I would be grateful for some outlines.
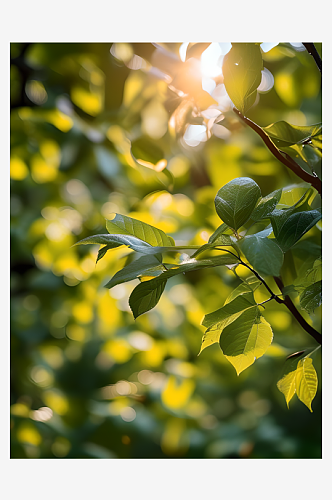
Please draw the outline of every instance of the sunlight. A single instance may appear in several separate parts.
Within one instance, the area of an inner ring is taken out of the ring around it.
[[[218,43],[211,43],[207,49],[202,53],[201,58],[201,71],[204,78],[214,78],[222,74],[221,65],[222,49]]]

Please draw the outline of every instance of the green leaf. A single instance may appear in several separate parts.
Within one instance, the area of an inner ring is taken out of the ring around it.
[[[238,318],[223,330],[220,337],[219,343],[223,353],[227,359],[234,367],[238,375],[255,362],[257,358],[262,357],[271,344],[273,339],[273,333],[270,325],[259,313],[258,306],[246,311]]]
[[[237,109],[244,115],[254,103],[256,99],[257,89],[261,82],[261,72],[263,69],[263,61],[261,51],[259,44],[251,43],[232,43],[232,49],[225,56],[223,62],[222,70],[224,78],[224,82],[227,93]]]
[[[96,263],[102,258],[105,256],[108,250],[121,246],[121,244],[117,243],[111,243],[99,249],[96,261]]]
[[[157,303],[158,303],[167,283],[167,279],[161,279],[156,282],[157,278],[152,279],[152,280],[144,282],[140,284],[134,289],[129,298],[129,305],[133,313],[135,319],[155,307]]]
[[[139,164],[159,171],[166,167],[167,163],[165,158],[163,150],[158,146],[154,140],[147,136],[143,136],[138,139],[133,141],[131,144],[131,153],[133,157]]]
[[[253,293],[252,289],[238,296],[233,300],[229,302],[225,303],[225,305],[219,309],[213,312],[206,315],[203,320],[202,325],[208,328],[220,329],[224,327],[223,322],[227,319],[238,313],[241,313],[249,308],[256,307],[257,305],[254,299]]]
[[[317,375],[312,363],[312,359],[305,353],[308,351],[303,351],[299,353],[296,353],[294,359],[290,358],[290,362],[287,366],[287,371],[283,377],[278,381],[277,386],[280,392],[284,394],[287,406],[289,408],[289,403],[294,395],[295,393],[299,400],[305,404],[309,409],[312,412],[311,404],[316,394],[318,383]],[[297,367],[294,369],[294,364]]]
[[[153,246],[174,246],[174,240],[168,236],[161,230],[141,221],[119,214],[115,214],[115,217],[111,220],[106,220],[106,225],[107,231],[111,234],[118,234],[134,236]]]
[[[291,146],[292,145],[299,144],[301,145],[306,142],[310,141],[313,137],[317,136],[321,136],[322,132],[322,127],[321,123],[309,126],[301,126],[291,125],[284,121],[280,121],[265,127],[261,127],[270,137],[277,147]]]
[[[113,239],[109,234],[98,234],[100,235],[96,235],[90,236],[79,241],[72,246],[91,244],[93,244],[108,245],[110,249],[111,248],[115,248],[124,244],[114,240]]]
[[[214,243],[215,240],[220,236],[224,234],[227,229],[229,229],[229,226],[226,224],[224,223],[220,225],[210,237],[208,241],[208,243]]]
[[[275,210],[271,217],[271,221],[275,237],[278,244],[285,253],[288,250],[306,233],[322,218],[321,209],[292,213],[292,209],[284,210]]]
[[[110,289],[117,285],[121,283],[127,282],[137,278],[142,275],[147,271],[152,268],[157,266],[160,268],[160,272],[164,269],[159,263],[158,259],[152,255],[145,255],[135,260],[116,273],[112,278],[104,287]]]
[[[254,210],[251,215],[251,219],[256,222],[269,217],[271,215],[279,201],[282,193],[282,189],[274,191],[268,195],[261,199]]]
[[[283,252],[273,239],[263,238],[255,234],[246,237],[241,240],[239,245],[246,258],[256,271],[260,274],[271,276],[279,276],[284,259]]]
[[[237,297],[240,295],[246,294],[246,293],[255,291],[261,283],[262,282],[255,277],[256,276],[252,276],[250,277],[249,277],[244,281],[236,288],[235,288],[227,298],[225,302],[225,304],[226,304],[232,301]],[[255,304],[254,298],[253,300],[253,304]]]
[[[146,282],[139,284],[134,290],[129,300],[129,304],[134,314],[135,318],[153,308],[158,302],[165,286],[161,290],[160,286],[170,278],[179,274],[205,268],[216,267],[216,266],[233,264],[238,262],[238,259],[229,254],[226,255],[218,256],[200,260],[191,259],[168,270],[163,272],[158,276]],[[150,303],[144,297],[147,293],[151,299]],[[147,309],[145,309],[148,302],[151,306]],[[157,293],[152,293],[154,289]],[[132,299],[133,294],[134,294],[134,298]]]
[[[252,179],[245,177],[240,177],[231,181],[222,187],[218,192],[215,199],[215,205],[217,213],[219,216],[227,225],[236,230],[244,224],[250,217],[261,194],[259,186]]]
[[[316,308],[320,306],[322,302],[322,281],[317,281],[319,282],[314,283],[308,287],[301,293],[300,298],[300,305],[302,309],[306,310],[309,314],[313,312]]]
[[[222,234],[221,234],[212,242],[214,243],[208,243],[201,246],[191,257],[196,257],[203,252],[208,250],[212,250],[216,247],[225,246],[232,246],[234,245],[234,241],[232,239],[230,235]]]

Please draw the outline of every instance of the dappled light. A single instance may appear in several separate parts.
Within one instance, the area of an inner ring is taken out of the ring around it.
[[[302,42],[280,43],[180,42],[164,43],[111,42],[107,43],[11,43],[11,147],[10,151],[11,235],[11,382],[10,405],[11,457],[32,459],[121,458],[319,458],[321,454],[321,352],[289,308],[279,303],[285,299],[274,276],[284,281],[288,295],[302,315],[308,330],[321,331],[321,206],[318,188],[321,177],[321,76]],[[296,223],[283,235],[284,213],[294,218]]]

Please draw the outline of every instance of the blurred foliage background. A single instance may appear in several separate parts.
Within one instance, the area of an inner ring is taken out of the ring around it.
[[[274,329],[274,341],[266,355],[238,377],[216,344],[197,357],[204,328],[199,325],[204,315],[220,306],[238,282],[230,271],[216,268],[171,279],[157,308],[134,321],[128,304],[133,281],[108,290],[102,287],[124,264],[130,252],[127,248],[113,249],[96,265],[98,245],[72,247],[77,241],[92,234],[105,233],[105,218],[116,212],[151,223],[174,237],[177,243],[204,244],[220,222],[214,210],[214,195],[223,184],[238,176],[250,176],[260,185],[263,196],[275,189],[301,181],[276,161],[253,131],[245,128],[233,113],[219,72],[223,57],[231,47],[228,43],[201,44],[99,43],[11,43],[11,377],[11,458],[321,458],[321,368],[318,354],[314,360],[319,380],[319,391],[313,403],[313,414],[295,398],[288,409],[277,387],[286,355],[313,345],[311,339],[285,309],[272,302],[266,304],[265,316]],[[266,80],[248,117],[263,127],[282,119],[299,126],[321,122],[321,78],[313,60],[300,44],[262,45]],[[195,109],[207,109],[213,102],[217,111],[203,116],[209,133],[203,132]],[[315,243],[321,236],[316,227],[308,235]],[[189,115],[193,126],[183,129]],[[200,64],[203,74],[196,71]]]

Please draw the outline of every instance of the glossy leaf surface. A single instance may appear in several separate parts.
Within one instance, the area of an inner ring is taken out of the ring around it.
[[[215,199],[215,204],[216,210],[219,216],[227,225],[236,230],[244,224],[250,217],[261,194],[259,186],[251,179],[247,177],[241,177],[231,181],[221,188],[218,192]]]
[[[306,233],[322,218],[321,210],[314,210],[290,214],[288,210],[279,210],[274,212],[271,217],[271,221],[278,244],[285,253],[289,249]]]
[[[119,214],[116,214],[114,219],[105,221],[107,230],[110,234],[118,234],[134,236],[153,246],[170,246],[174,245],[174,240],[165,234],[162,230],[143,222],[130,217]]]
[[[269,239],[265,237],[260,237],[254,234],[246,237],[240,242],[240,248],[254,269],[260,274],[266,275],[279,276],[282,264],[283,264],[284,258],[283,252],[273,239]]]
[[[258,221],[269,217],[272,213],[279,201],[282,193],[282,188],[271,193],[260,200],[256,207],[251,215],[251,219],[257,222]]]

